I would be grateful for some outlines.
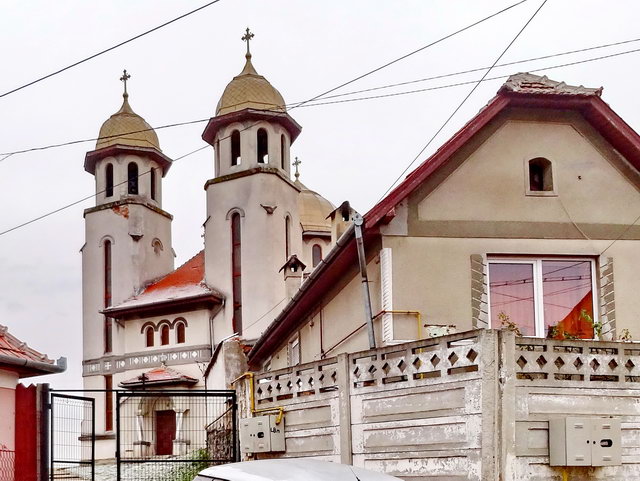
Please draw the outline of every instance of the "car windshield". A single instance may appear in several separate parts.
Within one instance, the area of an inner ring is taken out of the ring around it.
[[[206,476],[200,475],[199,475],[195,477],[193,481],[228,481],[221,478],[214,478]]]

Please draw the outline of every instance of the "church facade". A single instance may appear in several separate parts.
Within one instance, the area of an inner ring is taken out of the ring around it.
[[[108,390],[120,388],[227,388],[234,377],[245,370],[243,347],[259,337],[270,321],[296,291],[304,276],[320,263],[333,244],[329,217],[334,205],[299,182],[297,168],[292,179],[290,150],[302,127],[287,113],[283,96],[254,69],[248,44],[252,34],[246,31],[247,51],[244,69],[226,87],[202,136],[213,148],[214,177],[205,183],[207,217],[204,226],[204,249],[175,270],[171,231],[172,215],[162,207],[162,182],[171,167],[171,160],[162,152],[156,132],[129,106],[126,71],[121,79],[125,84],[122,107],[102,125],[95,149],[85,155],[85,170],[95,176],[96,206],[85,210],[86,241],[82,251],[83,287],[83,368],[84,389],[107,390],[96,396],[97,458],[112,458],[115,450],[114,397]],[[224,344],[226,349],[236,350],[219,356],[223,341],[232,338],[238,342]],[[238,361],[225,364],[225,358]]]

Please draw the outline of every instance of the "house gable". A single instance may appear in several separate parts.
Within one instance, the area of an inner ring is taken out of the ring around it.
[[[501,114],[477,134],[444,165],[409,195],[408,232],[410,236],[531,238],[579,239],[584,238],[615,239],[635,218],[635,212],[640,211],[640,175],[580,114],[574,112],[510,109]],[[549,159],[553,178],[553,189],[549,192],[529,192],[529,161],[537,158]],[[632,238],[639,238],[640,227],[628,233]]]

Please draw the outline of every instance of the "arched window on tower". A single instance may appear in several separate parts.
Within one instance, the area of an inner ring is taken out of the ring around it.
[[[169,343],[169,329],[170,331],[169,325],[165,324],[163,324],[161,328],[161,345],[168,345]]]
[[[257,157],[258,163],[262,163],[264,164],[268,163],[268,133],[264,128],[260,128],[257,132]]]
[[[113,188],[114,184],[113,171],[113,164],[109,163],[106,167],[105,192],[105,197],[109,197],[113,196]]]
[[[185,333],[186,329],[185,327],[185,323],[181,321],[180,321],[175,324],[176,333],[176,343],[178,344],[185,343],[185,337],[186,339]]]
[[[103,262],[103,270],[104,286],[103,293],[104,307],[107,308],[111,306],[112,302],[112,242],[108,239],[103,242],[104,255]],[[112,352],[112,319],[106,315],[104,318],[104,352],[108,353]]]
[[[233,166],[241,164],[241,158],[240,137],[240,133],[238,130],[234,130],[231,134],[231,165]]]
[[[290,255],[291,227],[291,221],[289,216],[288,215],[285,219],[285,261],[289,260]]]
[[[232,264],[232,286],[233,308],[233,331],[238,334],[242,334],[242,319],[241,264],[241,219],[239,213],[234,213],[231,218]]]
[[[128,194],[138,195],[138,165],[134,162],[128,163]]]
[[[152,200],[156,200],[156,172],[154,167],[150,167],[150,196]]]
[[[154,329],[152,326],[148,326],[145,330],[146,347],[153,347],[154,345]]]
[[[312,248],[312,263],[313,267],[315,267],[321,262],[322,258],[322,249],[320,245],[318,244],[314,244]]]
[[[286,140],[284,134],[281,134],[280,143],[281,169],[286,170],[285,165],[286,167],[286,149],[285,151],[286,144]]]

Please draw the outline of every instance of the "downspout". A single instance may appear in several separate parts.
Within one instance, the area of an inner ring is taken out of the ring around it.
[[[373,319],[370,294],[368,282],[364,244],[363,240],[362,227],[364,223],[364,219],[357,211],[353,216],[356,243],[362,284],[363,288],[365,319],[368,331],[369,345],[369,349],[375,349],[376,345],[375,334],[373,326]]]

